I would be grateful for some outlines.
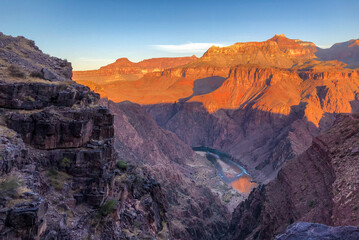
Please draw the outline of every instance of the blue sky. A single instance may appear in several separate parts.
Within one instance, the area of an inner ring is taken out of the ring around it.
[[[0,29],[4,34],[16,36],[21,35],[31,39],[45,52],[51,55],[67,59],[72,62],[75,70],[95,69],[112,62],[121,57],[127,57],[133,61],[139,61],[146,58],[157,57],[188,56],[195,54],[200,57],[210,45],[229,45],[236,42],[257,41],[264,41],[276,34],[285,33],[287,37],[311,41],[320,46],[328,47],[335,43],[359,38],[359,0],[310,0],[245,0],[216,1],[208,0],[147,0],[139,1],[104,0],[100,1],[80,0],[1,0]]]

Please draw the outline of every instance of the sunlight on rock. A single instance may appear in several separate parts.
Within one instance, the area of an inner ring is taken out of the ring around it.
[[[242,193],[244,193],[249,194],[253,188],[254,188],[259,184],[252,182],[252,178],[249,176],[244,176],[233,182],[231,184],[233,188]]]

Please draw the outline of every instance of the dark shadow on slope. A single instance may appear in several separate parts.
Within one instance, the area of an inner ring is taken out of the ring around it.
[[[330,114],[326,114],[320,123],[320,128],[317,127],[305,117],[305,110],[308,104],[303,102],[291,107],[291,113],[286,115],[263,111],[248,106],[243,109],[221,109],[212,114],[199,102],[182,102],[184,103],[147,105],[143,106],[147,111],[160,126],[175,133],[180,139],[192,147],[199,146],[205,146],[225,152],[235,157],[242,166],[258,181],[266,181],[273,178],[284,162],[294,157],[305,150],[310,146],[312,138],[330,126],[333,118]]]
[[[213,114],[209,113],[201,102],[189,102],[173,104],[161,104],[142,106],[124,102],[115,105],[117,119],[126,116],[122,121],[127,121],[145,141],[137,146],[140,151],[131,149],[136,141],[132,140],[124,130],[126,125],[117,120],[117,134],[124,134],[123,139],[130,141],[118,142],[117,148],[127,159],[133,157],[135,162],[156,166],[161,164],[158,159],[158,155],[149,154],[159,146],[160,153],[168,156],[169,162],[162,162],[166,167],[168,163],[181,164],[179,160],[190,156],[191,152],[183,142],[192,146],[201,145],[208,146],[226,152],[233,156],[240,156],[239,162],[245,169],[252,170],[262,162],[267,161],[264,167],[256,172],[262,174],[271,169],[272,172],[278,170],[284,162],[291,164],[295,160],[289,161],[299,154],[293,150],[293,144],[301,144],[305,147],[307,143],[301,143],[297,140],[310,137],[309,147],[313,136],[318,134],[319,130],[304,115],[308,103],[302,102],[292,107],[290,114],[286,115],[272,113],[250,108],[233,110],[229,109],[222,109]],[[299,191],[312,191],[308,195],[303,197],[306,209],[312,210],[311,203],[313,199],[327,200],[332,198],[326,196],[331,193],[322,185],[321,176],[327,177],[330,173],[324,164],[319,163],[327,153],[324,151],[306,155],[315,158],[313,162],[305,162],[304,168],[301,160],[288,171],[288,175],[279,175],[280,183],[272,187],[268,186],[260,187],[253,191],[247,201],[242,203],[233,216],[230,232],[229,239],[242,239],[255,230],[265,235],[263,239],[268,239],[283,228],[299,218],[290,201],[294,200],[298,204],[302,201],[302,195],[294,196],[291,188],[286,181],[290,176],[298,176],[300,180],[291,181],[291,183],[303,182]],[[183,191],[182,185],[177,182],[176,178],[170,178],[166,180],[171,188],[164,184],[168,191],[166,196],[171,206],[181,206],[177,201],[176,193]],[[285,216],[264,221],[267,211],[261,208],[267,199],[265,193],[266,189],[273,193],[271,204],[274,214],[269,217]],[[160,129],[157,125],[169,130],[176,134],[182,141]],[[204,221],[200,233],[207,227],[217,227],[217,222],[214,226]],[[324,121],[331,120],[333,114],[327,114],[321,119]],[[244,212],[249,214],[249,220],[241,221]],[[303,188],[309,183],[319,187]],[[324,174],[318,174],[318,165],[325,167],[319,169]],[[264,228],[256,230],[259,224],[263,224]],[[161,177],[161,172],[154,168],[155,172]],[[306,179],[309,169],[312,177]],[[329,205],[323,205],[322,209],[326,209]],[[250,169],[245,164],[252,164]],[[201,208],[206,206],[207,202],[204,203]],[[210,209],[218,208],[220,204]],[[287,214],[282,215],[282,209]],[[149,114],[144,113],[145,108]],[[156,119],[157,124],[151,119]],[[236,234],[233,238],[231,234]],[[238,233],[242,238],[238,238]],[[266,227],[270,227],[269,231]]]
[[[347,64],[346,68],[354,69],[359,67],[359,49],[358,45],[355,45],[354,42],[356,40],[351,40],[346,42],[334,44],[332,47],[324,49],[317,47],[317,50],[315,54],[320,61],[326,61],[337,60],[339,61]]]
[[[352,109],[352,113],[356,113],[359,112],[359,94],[357,91],[355,94],[355,99],[352,101],[350,101],[351,109]]]
[[[218,76],[213,76],[211,77],[204,78],[202,79],[198,79],[194,81],[193,93],[191,96],[184,98],[179,99],[179,102],[185,102],[195,96],[207,94],[212,92],[221,87],[224,82],[226,79],[226,78]]]

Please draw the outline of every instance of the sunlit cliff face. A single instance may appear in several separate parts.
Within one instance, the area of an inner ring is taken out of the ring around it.
[[[254,180],[249,176],[246,175],[231,183],[232,187],[241,193],[249,194],[253,188],[255,188],[258,184],[250,181]]]
[[[305,114],[306,119],[318,127],[324,113],[347,113],[353,111],[350,102],[358,98],[359,87],[359,71],[345,68],[345,64],[337,61],[319,61],[316,56],[317,48],[313,43],[290,39],[282,35],[277,35],[272,38],[263,42],[238,43],[227,47],[212,47],[200,58],[173,58],[171,63],[165,63],[170,59],[149,59],[136,64],[128,61],[122,60],[102,68],[97,72],[74,72],[74,79],[113,101],[118,102],[127,100],[144,105],[163,103],[174,103],[185,99],[189,102],[201,102],[210,114],[223,109],[236,109],[250,107],[258,110],[287,116],[293,111],[293,107],[297,106],[301,103],[306,103]],[[225,79],[219,87],[203,94],[194,94],[195,82],[207,77],[219,77]],[[127,66],[123,68],[115,81],[108,70],[115,66],[118,68],[121,64]],[[126,65],[136,65],[135,69],[142,69],[137,73],[126,74],[131,68]],[[356,46],[357,40],[353,40],[348,43]],[[101,81],[101,77],[107,80]]]
[[[98,84],[102,85],[106,83],[126,81],[134,81],[138,80],[144,76],[144,74],[163,71],[165,69],[174,67],[184,65],[197,59],[196,55],[191,57],[165,58],[159,58],[147,59],[137,63],[131,61],[126,58],[121,58],[117,59],[114,63],[104,66],[97,70],[83,71],[73,71],[73,80],[80,82],[83,81],[87,81]]]

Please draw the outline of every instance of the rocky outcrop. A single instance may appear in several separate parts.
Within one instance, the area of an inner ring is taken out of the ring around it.
[[[71,81],[71,65],[65,61],[45,55],[35,46],[33,42],[21,37],[15,38],[0,34],[0,113],[0,239],[80,239],[90,237],[96,239],[115,239],[166,237],[170,236],[166,213],[168,206],[160,185],[144,170],[119,162],[114,147],[114,118],[108,109],[98,104],[99,95],[92,92],[88,88]]]
[[[31,203],[21,203],[9,209],[2,209],[1,214],[3,218],[1,220],[1,232],[2,232],[1,236],[10,239],[20,239],[26,236],[33,236],[39,239],[43,235],[46,228],[46,221],[44,221],[45,214],[47,210],[47,204],[44,200],[40,199],[32,199],[27,196],[26,200],[31,200]]]
[[[6,127],[0,125],[0,143],[1,141],[0,150],[1,155],[0,162],[0,174],[5,174],[10,172],[12,168],[16,166],[21,167],[25,162],[25,157],[28,151],[23,141],[16,133],[16,132],[11,130]]]
[[[285,233],[280,235],[275,238],[277,240],[296,240],[307,239],[320,240],[324,239],[333,240],[354,240],[359,239],[359,229],[355,227],[346,226],[338,227],[330,227],[326,225],[320,224],[300,222],[291,225],[288,227]]]
[[[44,108],[48,106],[69,107],[76,105],[82,106],[87,105],[94,104],[98,98],[98,94],[91,92],[88,88],[74,83],[68,80],[67,82],[53,83],[53,84],[38,82],[13,83],[5,82],[0,83],[0,107],[4,108],[32,110]]]
[[[285,231],[286,226],[298,221],[314,222],[337,226],[348,225],[359,226],[357,210],[358,206],[357,176],[358,172],[357,147],[359,130],[358,126],[359,120],[357,115],[339,115],[333,127],[324,134],[314,139],[311,147],[298,157],[286,163],[273,181],[254,190],[246,201],[240,204],[233,214],[228,239],[271,239],[276,235]]]
[[[102,85],[107,83],[120,81],[118,84],[122,81],[134,81],[140,79],[144,74],[153,72],[157,72],[162,71],[169,68],[185,65],[197,59],[196,55],[191,57],[164,58],[146,59],[137,63],[132,62],[125,58],[119,58],[113,63],[103,67],[97,70],[83,71],[74,71],[73,75],[73,79],[77,82],[82,83],[93,83],[98,85]]]
[[[334,45],[327,49],[318,48],[316,54],[316,55],[320,59],[326,61],[333,60],[337,60],[346,63],[348,68],[358,68],[359,66],[359,39],[353,39],[346,42],[338,43],[334,44]]]
[[[307,43],[299,40],[287,39],[284,34],[276,35],[272,38],[263,42],[251,42],[239,43],[226,47],[211,47],[195,64],[208,64],[216,66],[233,66],[241,64],[253,64],[270,67],[290,68],[294,65],[313,59],[315,57],[314,52],[316,50],[313,43]]]
[[[10,112],[8,116],[8,127],[15,130],[20,133],[24,142],[37,148],[42,149],[71,148],[76,148],[90,144],[90,140],[97,141],[108,139],[113,137],[113,117],[106,110],[100,107],[94,107],[92,108],[85,108],[80,111],[75,109],[61,108],[57,108],[56,110],[49,108],[41,111],[26,113],[28,112]]]
[[[295,58],[301,57],[302,58],[312,58],[315,56],[313,55],[316,51],[316,47],[315,44],[311,42],[307,42],[297,39],[290,39],[285,36],[285,34],[281,34],[279,35],[277,34],[272,38],[267,41],[273,41],[277,43],[280,50],[292,57]]]
[[[58,58],[46,55],[35,45],[34,41],[32,41],[20,36],[15,38],[11,36],[4,35],[3,33],[0,33],[0,62],[1,70],[0,76],[1,80],[9,79],[9,75],[16,78],[22,77],[37,78],[43,79],[46,81],[65,81],[71,79],[72,75],[72,70],[71,63]],[[16,66],[21,66],[19,70]]]

